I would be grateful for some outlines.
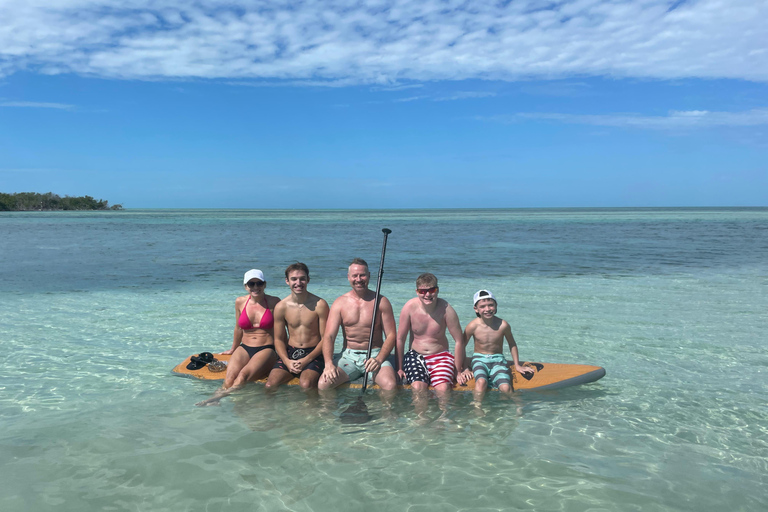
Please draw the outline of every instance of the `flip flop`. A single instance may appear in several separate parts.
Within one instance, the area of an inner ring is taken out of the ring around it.
[[[185,367],[189,370],[198,370],[204,367],[207,363],[200,359],[200,357],[196,356],[192,356],[190,359],[190,363]]]
[[[198,370],[202,368],[207,364],[213,362],[215,359],[212,353],[208,352],[203,352],[195,356],[190,357],[190,362],[187,366],[187,369],[192,370]]]

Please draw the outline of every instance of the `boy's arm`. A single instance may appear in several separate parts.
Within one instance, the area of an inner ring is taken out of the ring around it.
[[[528,367],[524,367],[520,365],[519,360],[518,349],[516,343],[512,334],[510,325],[505,322],[505,326],[503,330],[505,337],[509,345],[510,351],[512,355],[514,366],[516,371],[522,374],[529,373],[533,373],[533,369]]]
[[[285,315],[286,307],[284,303],[280,302],[274,309],[274,339],[275,351],[282,361],[285,362],[289,361],[286,346],[287,341]]]
[[[313,356],[312,360],[322,355],[324,349],[323,338],[326,328],[329,315],[329,305],[325,300],[321,299],[317,303],[318,327],[318,331],[322,340],[318,344],[319,350],[316,353],[313,349],[312,356]]]
[[[457,315],[454,309],[449,304],[446,309],[446,325],[449,332],[454,339],[455,347],[454,354],[457,373],[457,381],[460,385],[465,383],[471,379],[471,373],[465,366],[466,354],[465,349],[466,341]]]
[[[402,379],[406,378],[403,369],[403,362],[405,345],[405,341],[411,331],[410,318],[410,301],[402,308],[399,320],[399,325],[397,331],[396,353],[397,365],[397,370],[398,376]]]
[[[321,343],[323,346],[322,350],[324,358],[325,366],[322,377],[323,380],[333,380],[338,376],[339,372],[338,368],[333,364],[333,356],[335,340],[341,325],[341,305],[339,304],[342,298],[338,298],[331,307],[325,324],[325,328]]]

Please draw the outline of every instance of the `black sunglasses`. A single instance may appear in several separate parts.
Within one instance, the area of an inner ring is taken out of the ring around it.
[[[246,285],[250,288],[254,288],[264,286],[266,283],[263,281],[249,281]]]

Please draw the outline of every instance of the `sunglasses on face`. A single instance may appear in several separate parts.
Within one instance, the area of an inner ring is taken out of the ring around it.
[[[249,288],[253,288],[260,287],[265,285],[265,282],[261,281],[250,281],[246,284]]]
[[[434,287],[428,288],[416,289],[417,293],[421,295],[424,295],[428,293],[432,294],[437,293],[438,289],[437,285]]]

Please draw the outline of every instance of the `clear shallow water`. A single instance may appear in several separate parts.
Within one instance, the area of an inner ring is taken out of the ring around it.
[[[0,511],[166,510],[430,510],[764,510],[768,504],[768,358],[764,346],[768,312],[768,209],[747,209],[600,210],[288,211],[132,211],[101,213],[0,213],[0,347],[7,356],[0,361]],[[440,277],[441,295],[455,306],[464,326],[472,317],[471,294],[480,287],[492,288],[500,300],[500,315],[511,323],[524,360],[604,365],[608,375],[597,383],[554,392],[522,394],[512,403],[490,394],[479,417],[465,395],[454,394],[449,421],[418,422],[407,393],[400,394],[389,414],[374,393],[365,399],[376,420],[364,426],[342,425],[337,416],[357,395],[341,390],[335,398],[313,398],[291,387],[269,396],[256,384],[216,408],[195,409],[194,403],[212,394],[215,385],[170,375],[169,369],[192,352],[225,349],[231,342],[234,303],[244,270],[256,266],[266,272],[271,294],[288,294],[279,277],[287,264],[298,259],[310,264],[313,291],[330,301],[348,289],[344,274],[349,258],[361,256],[377,267],[383,227],[391,227],[383,289],[399,313],[421,271],[432,271]]]

